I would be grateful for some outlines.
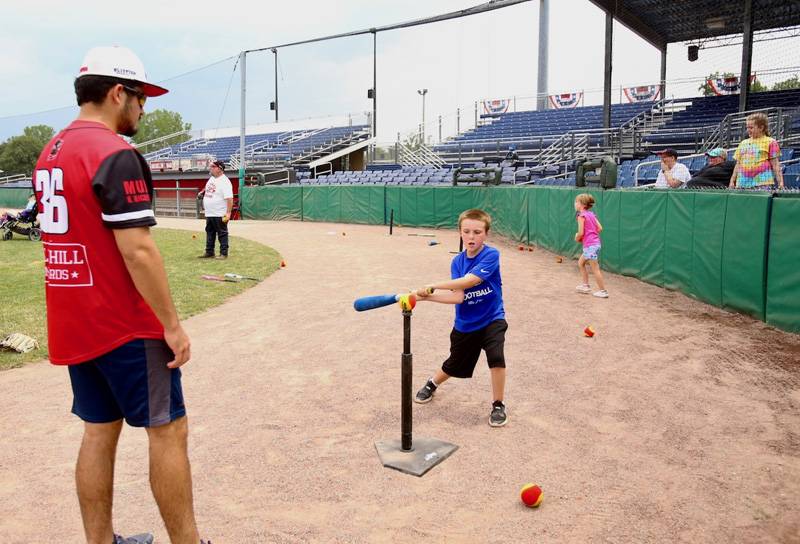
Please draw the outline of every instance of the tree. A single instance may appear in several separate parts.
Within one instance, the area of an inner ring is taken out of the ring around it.
[[[172,111],[159,109],[153,111],[145,114],[140,121],[137,134],[133,137],[133,141],[137,144],[179,132],[191,130],[191,123],[184,123],[180,114]],[[190,139],[190,136],[185,133],[159,145],[159,147],[181,143]]]
[[[786,90],[800,88],[800,77],[797,75],[793,76],[793,77],[783,81],[775,83],[772,88],[773,91]]]
[[[23,134],[9,139],[0,146],[0,168],[5,176],[16,174],[31,175],[37,160],[43,148],[55,134],[54,130],[50,127],[45,125],[28,126],[23,130]]]
[[[704,96],[713,96],[716,94],[708,83],[709,80],[715,80],[718,78],[722,79],[735,76],[735,74],[731,72],[726,72],[721,75],[718,71],[707,76],[700,87],[699,85],[698,89],[702,94]],[[750,85],[750,92],[753,93],[768,91],[768,88],[755,78]]]

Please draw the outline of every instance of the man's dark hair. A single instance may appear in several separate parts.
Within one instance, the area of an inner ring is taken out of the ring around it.
[[[78,107],[88,102],[90,102],[98,105],[102,104],[109,90],[117,84],[121,84],[130,87],[135,87],[141,84],[129,80],[104,76],[92,75],[86,75],[75,79],[74,86]]]

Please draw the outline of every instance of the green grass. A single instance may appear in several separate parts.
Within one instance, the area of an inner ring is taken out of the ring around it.
[[[238,283],[210,281],[200,278],[204,274],[223,276],[227,272],[264,279],[279,268],[281,257],[275,250],[258,243],[231,236],[230,257],[226,260],[200,260],[196,257],[204,252],[205,233],[168,229],[154,228],[153,235],[164,258],[170,286],[178,313],[184,319],[220,304],[226,299],[255,285],[256,281],[244,280]],[[3,301],[0,322],[0,339],[12,332],[21,332],[39,340],[40,348],[25,354],[0,350],[0,370],[17,367],[29,362],[47,358],[43,251],[40,243],[35,243],[14,235],[11,241],[0,241],[0,301]]]

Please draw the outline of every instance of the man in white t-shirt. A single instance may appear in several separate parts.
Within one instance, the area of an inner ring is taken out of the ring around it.
[[[228,255],[228,233],[227,224],[230,218],[233,204],[232,183],[224,173],[224,162],[216,160],[210,166],[211,176],[207,182],[204,190],[198,193],[198,198],[202,197],[206,221],[206,246],[205,253],[198,258],[214,258],[215,240],[218,236],[220,247],[220,253],[217,259],[226,259]]]
[[[656,153],[661,159],[661,169],[656,179],[655,187],[660,188],[679,188],[684,186],[692,178],[688,168],[684,164],[677,162],[678,156],[677,152],[673,149],[666,149]]]

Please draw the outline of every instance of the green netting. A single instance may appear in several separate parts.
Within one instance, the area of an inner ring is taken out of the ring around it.
[[[769,194],[678,191],[603,191],[582,189],[596,197],[595,212],[603,225],[601,261],[605,269],[685,292],[707,302],[745,312],[788,330],[800,330],[800,276],[797,219],[800,214],[800,198],[774,198]],[[378,224],[388,222],[392,208],[397,225],[454,228],[459,214],[468,208],[483,208],[492,215],[496,233],[520,242],[528,241],[565,256],[578,256],[582,247],[573,238],[576,227],[573,202],[580,189],[551,187],[450,187],[316,186],[308,187],[251,187],[241,196],[245,217]],[[17,188],[14,202],[2,201],[5,206],[23,207],[30,191]]]
[[[289,220],[302,220],[302,187],[249,187],[241,194],[241,204],[243,217],[250,219]]]
[[[0,207],[19,209],[23,209],[27,205],[28,199],[32,192],[32,188],[0,188]]]
[[[665,221],[664,260],[664,287],[689,292],[692,280],[694,211],[695,191],[673,191],[668,193]]]
[[[641,198],[641,214],[642,220],[640,249],[637,253],[639,273],[639,277],[645,281],[659,285],[664,285],[664,259],[666,214],[668,195],[654,192],[644,192]]]
[[[385,186],[352,186],[346,185],[340,187],[341,209],[341,221],[349,223],[384,224],[384,198]]]
[[[426,227],[435,227],[437,222],[436,219],[436,209],[434,197],[434,189],[430,187],[416,187],[416,201],[417,217],[413,224]]]
[[[615,273],[619,273],[621,265],[620,254],[620,215],[621,191],[605,191],[603,196],[602,211],[602,215],[598,216],[603,227],[603,231],[601,234],[602,248],[601,253],[601,262],[604,268]]]
[[[537,204],[537,200],[543,193],[531,187],[527,187],[523,189],[525,196],[527,216],[528,243],[541,246],[541,243],[536,222],[538,213],[536,208]]]
[[[556,195],[556,219],[557,225],[556,238],[556,246],[560,254],[569,257],[577,258],[581,252],[582,244],[575,241],[575,234],[577,230],[576,212],[574,206],[575,197],[580,194],[577,190],[568,188],[560,188],[553,193]]]
[[[417,205],[417,190],[414,186],[400,189],[400,207],[401,211],[400,220],[403,225],[416,226],[423,226],[419,221]]]
[[[340,222],[342,209],[341,202],[342,186],[313,186],[311,187],[303,187],[303,220],[327,222]]]
[[[536,193],[535,228],[536,229],[531,231],[536,233],[535,239],[537,240],[537,244],[554,251],[555,239],[551,228],[550,213],[550,199],[552,190],[541,188],[533,188]]]
[[[766,319],[768,323],[789,331],[800,333],[800,256],[800,236],[798,228],[798,218],[800,218],[800,198],[773,198],[769,242],[769,255],[766,302]]]
[[[400,199],[401,191],[400,187],[394,186],[385,186],[385,215],[387,219],[387,223],[390,219],[393,211],[394,223],[396,225],[402,225],[401,216],[401,203]]]
[[[751,194],[732,193],[728,195],[722,256],[722,305],[753,316],[761,320],[765,320],[766,263],[769,226],[772,198],[769,193]],[[695,228],[702,228],[700,224]]]
[[[642,203],[644,193],[639,191],[621,191],[620,196],[620,213],[619,217],[620,239],[620,266],[619,270],[620,274],[635,276],[640,273],[640,263],[638,255],[641,247],[642,235],[641,229],[642,223]]]
[[[436,228],[457,228],[457,218],[458,214],[454,208],[453,189],[446,187],[438,187],[433,188]]]
[[[693,239],[693,252],[692,275],[689,293],[705,301],[721,307],[722,299],[722,254],[727,198],[727,194],[698,192],[695,196]]]
[[[528,233],[526,203],[523,192],[512,188],[501,188],[497,187],[485,193],[486,201],[483,208],[491,215],[493,220],[492,229],[496,233],[509,238],[517,242],[528,242]]]

